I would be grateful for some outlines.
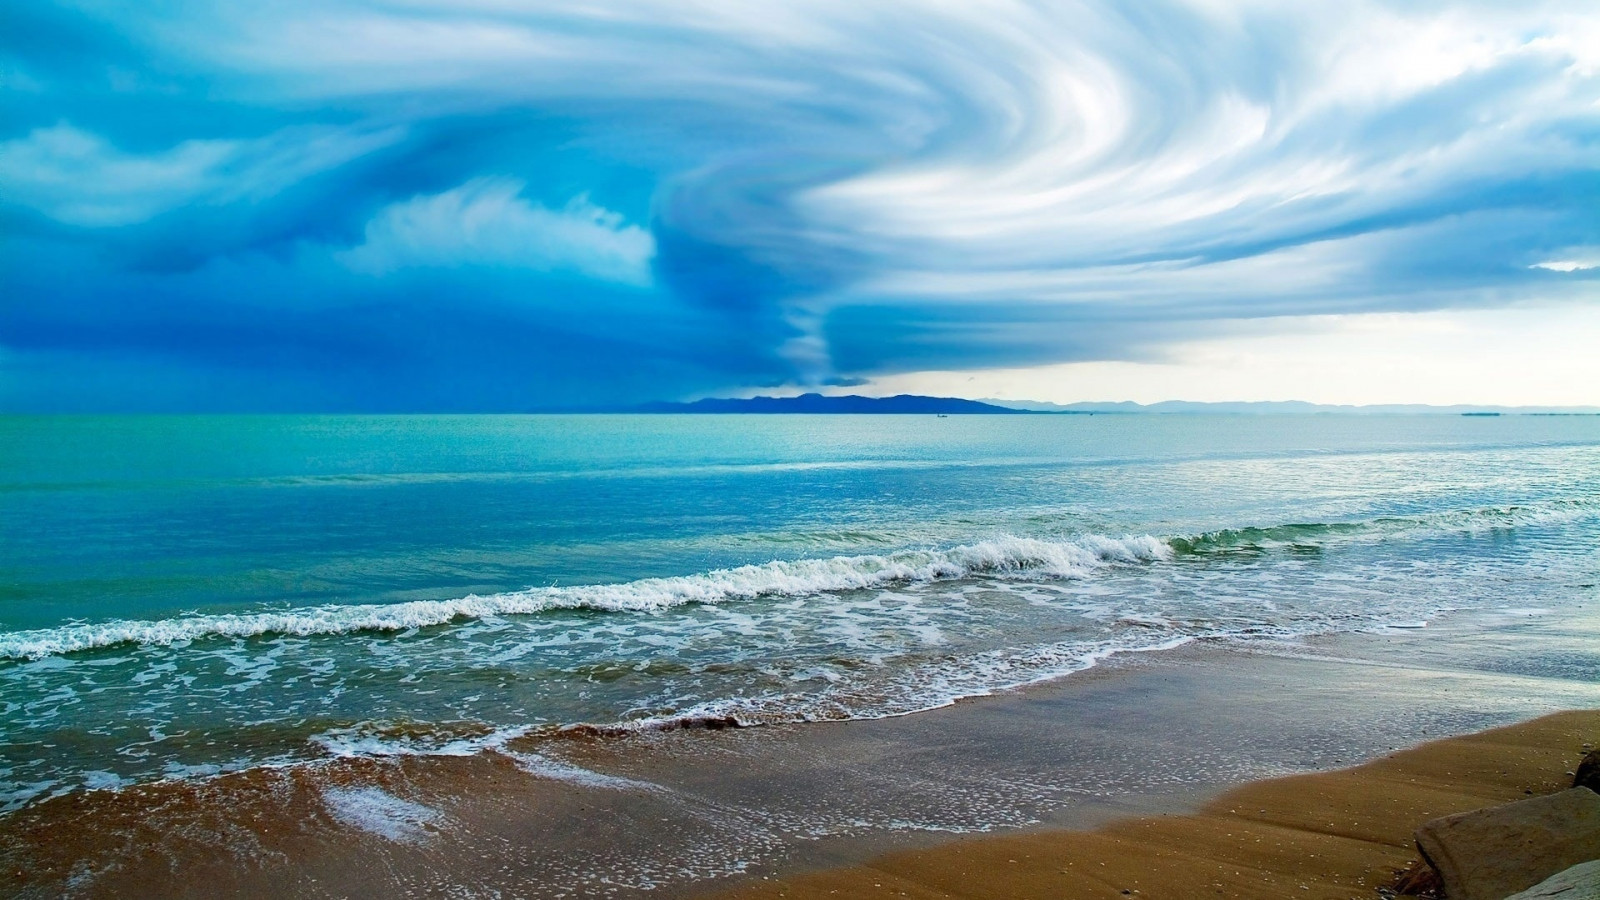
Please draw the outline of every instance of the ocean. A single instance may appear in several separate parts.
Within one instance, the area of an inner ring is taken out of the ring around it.
[[[1374,632],[1579,615],[1600,596],[1600,417],[1089,415],[967,416],[161,416],[0,418],[0,811],[12,812],[62,794],[342,757],[471,754],[574,729],[611,733],[903,716],[1081,671],[1115,654],[1162,651],[1195,641],[1278,642],[1337,632]],[[1566,651],[1523,658],[1524,674],[1600,682],[1600,654]]]

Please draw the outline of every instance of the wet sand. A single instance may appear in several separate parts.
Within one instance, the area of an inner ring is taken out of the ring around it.
[[[1066,900],[1136,896],[1148,898],[1371,898],[1416,856],[1411,833],[1418,824],[1437,816],[1486,807],[1570,787],[1577,761],[1600,737],[1600,710],[1561,712],[1534,721],[1426,744],[1346,770],[1255,782],[1226,792],[1193,814],[1139,817],[1084,831],[1055,831],[965,841],[935,848],[884,855],[865,865],[799,876],[729,893],[724,900],[764,900],[768,898],[1054,898]]]
[[[1587,615],[1456,622],[1423,630],[1344,635],[1300,643],[1204,642],[1165,652],[1123,656],[1064,680],[897,719],[743,729],[515,741],[501,752],[454,758],[357,759],[61,797],[0,819],[0,895],[115,897],[696,897],[733,890],[801,895],[1038,896],[1194,896],[1197,883],[1216,896],[1370,896],[1373,873],[1402,861],[1409,831],[1425,817],[1540,788],[1568,763],[1540,753],[1572,753],[1573,734],[1551,732],[1556,745],[1537,751],[1507,744],[1545,773],[1445,750],[1446,775],[1413,772],[1387,754],[1428,740],[1518,722],[1561,709],[1600,709],[1600,622]],[[1381,789],[1339,793],[1358,776],[1337,773],[1313,782],[1237,786],[1259,779],[1333,770],[1375,759]]]

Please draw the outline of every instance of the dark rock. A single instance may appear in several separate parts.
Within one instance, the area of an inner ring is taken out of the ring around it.
[[[1600,750],[1590,750],[1580,763],[1576,771],[1574,782],[1574,787],[1584,787],[1600,793]]]
[[[1407,868],[1398,872],[1390,888],[1394,895],[1412,897],[1437,898],[1442,896],[1442,886],[1437,872],[1423,860],[1414,860]]]
[[[1425,859],[1438,871],[1449,900],[1503,900],[1575,865],[1600,858],[1600,795],[1588,789],[1571,789],[1554,794],[1430,821],[1416,831],[1417,844]]]

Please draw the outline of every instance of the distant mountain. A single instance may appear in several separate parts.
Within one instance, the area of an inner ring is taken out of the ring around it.
[[[909,395],[875,398],[854,395],[844,396],[825,396],[814,392],[794,397],[710,398],[686,403],[656,402],[634,407],[628,411],[648,413],[711,413],[718,414],[741,413],[779,414],[809,413],[814,414],[1020,414],[1026,411],[973,400]]]
[[[1393,404],[1361,406],[1317,404],[1301,401],[1215,402],[1166,401],[1147,405],[1130,402],[1084,402],[1064,405],[1037,401],[1015,401],[987,399],[980,402],[1032,412],[1087,414],[1229,414],[1316,415],[1339,414],[1374,415],[1417,415],[1422,414],[1455,415],[1518,414],[1531,415],[1600,415],[1600,407],[1519,407],[1466,405],[1434,406],[1415,404]]]

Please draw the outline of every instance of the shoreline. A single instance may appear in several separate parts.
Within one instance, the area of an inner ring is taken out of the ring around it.
[[[754,890],[774,879],[816,878],[881,858],[1093,828],[1144,816],[1192,815],[1223,792],[1264,778],[1336,769],[1438,736],[1473,732],[1561,709],[1600,708],[1600,684],[1589,677],[1526,669],[1529,652],[1593,647],[1593,615],[1511,620],[1491,627],[1472,621],[1401,632],[1333,635],[1298,643],[1197,641],[1168,651],[1119,656],[1065,678],[899,718],[509,743],[505,751],[472,756],[333,760],[313,767],[261,770],[65,797],[0,819],[0,861],[21,896],[380,896],[445,890],[532,897],[691,897]]]
[[[1430,742],[1345,769],[1256,781],[1228,790],[1193,813],[1125,818],[1093,829],[1057,830],[978,838],[880,856],[860,866],[810,873],[717,894],[719,900],[804,900],[815,897],[1017,898],[1034,897],[1080,900],[1138,895],[1153,900],[1216,896],[1244,898],[1369,898],[1417,857],[1412,831],[1429,819],[1552,793],[1570,787],[1577,763],[1600,739],[1600,710],[1572,710],[1514,724]]]

